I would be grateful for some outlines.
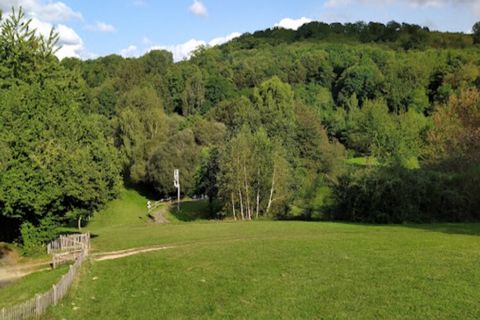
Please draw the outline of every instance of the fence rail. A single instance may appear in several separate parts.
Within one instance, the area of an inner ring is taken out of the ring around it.
[[[72,283],[78,270],[88,255],[88,247],[84,247],[77,257],[74,264],[70,265],[69,270],[56,284],[54,284],[50,290],[42,294],[38,294],[33,298],[20,304],[10,307],[1,309],[0,314],[0,320],[22,320],[34,317],[38,317],[46,311],[49,306],[55,305],[67,294],[68,290]],[[85,234],[83,237],[88,238],[85,242],[89,244],[90,234]]]
[[[50,242],[47,246],[47,254],[61,253],[73,251],[78,251],[90,248],[90,236],[89,232],[84,234],[80,234],[60,235],[58,239]]]

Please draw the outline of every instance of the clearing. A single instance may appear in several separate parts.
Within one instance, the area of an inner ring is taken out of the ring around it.
[[[115,201],[92,221],[87,229],[93,234],[94,259],[85,265],[67,297],[56,307],[51,308],[43,319],[294,319],[303,318],[368,319],[377,318],[400,319],[480,319],[480,249],[480,224],[458,224],[379,226],[333,223],[264,221],[252,222],[209,221],[200,219],[208,214],[208,204],[199,202],[183,204],[181,213],[171,209],[165,216],[171,223],[163,224],[152,223],[147,217],[145,207],[146,199],[133,191],[126,191],[119,200]]]

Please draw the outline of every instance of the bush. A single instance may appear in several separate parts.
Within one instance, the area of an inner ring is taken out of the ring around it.
[[[37,255],[43,253],[44,245],[49,241],[53,239],[57,236],[56,232],[56,228],[57,224],[55,220],[52,216],[48,216],[41,220],[38,226],[36,226],[30,222],[25,222],[21,225],[20,230],[22,246],[23,253],[28,256]]]
[[[480,201],[477,196],[480,192],[480,175],[478,169],[473,169],[460,173],[448,173],[425,169],[409,169],[398,167],[375,167],[355,170],[343,175],[333,189],[333,196],[336,204],[330,214],[330,219],[374,223],[398,223],[411,222],[416,223],[439,222],[457,222],[476,221],[480,220]]]

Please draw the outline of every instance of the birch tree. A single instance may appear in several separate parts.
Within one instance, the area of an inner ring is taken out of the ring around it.
[[[280,204],[288,198],[288,187],[289,163],[284,159],[281,145],[270,140],[265,129],[261,128],[255,132],[251,132],[247,127],[243,127],[239,133],[233,138],[220,159],[220,167],[221,173],[219,190],[224,200],[225,206],[231,213],[234,219],[251,220],[269,214],[275,204]]]

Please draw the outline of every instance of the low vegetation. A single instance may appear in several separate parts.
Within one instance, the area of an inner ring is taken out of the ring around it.
[[[35,272],[20,279],[16,279],[0,289],[0,308],[7,307],[24,302],[32,298],[37,294],[46,292],[51,289],[52,285],[58,282],[62,275],[66,273],[68,269],[68,266],[63,266],[53,270],[48,270],[37,272]]]

